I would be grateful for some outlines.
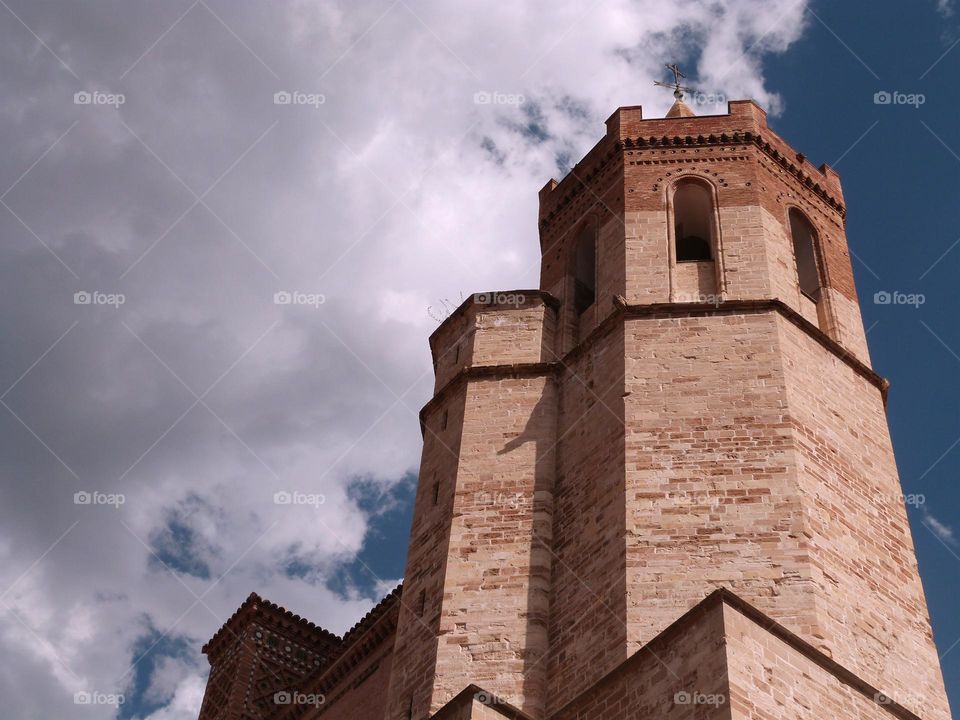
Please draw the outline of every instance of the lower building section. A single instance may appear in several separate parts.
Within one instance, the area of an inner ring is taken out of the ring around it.
[[[852,673],[729,591],[717,590],[595,684],[549,716],[547,720],[632,720],[636,718],[665,718],[672,720],[795,720],[846,718],[862,720],[926,720],[937,715],[918,715]],[[508,702],[478,686],[470,686],[432,716],[436,720],[531,720]],[[923,699],[912,698],[916,707],[923,707]]]

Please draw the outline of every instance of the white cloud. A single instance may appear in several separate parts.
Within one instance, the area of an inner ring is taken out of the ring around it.
[[[191,675],[181,680],[175,689],[170,702],[160,709],[150,714],[145,720],[196,720],[199,713],[205,687],[205,677],[197,675]]]
[[[953,528],[940,521],[927,511],[923,512],[923,524],[937,537],[943,542],[953,546],[958,546],[958,541]]]
[[[732,98],[747,95],[776,110],[783,101],[764,84],[760,52],[785,50],[804,30],[803,3],[789,0],[698,0],[670,5],[652,0],[615,0],[594,7],[576,2],[487,3],[409,2],[213,2],[197,5],[134,64],[186,9],[148,1],[71,3],[71,13],[23,0],[10,5],[80,77],[78,81],[18,22],[0,28],[4,190],[49,150],[3,199],[31,230],[0,207],[0,281],[11,300],[0,309],[0,393],[43,356],[3,399],[11,410],[0,408],[0,560],[0,651],[9,661],[0,672],[5,718],[73,716],[76,690],[130,691],[138,643],[161,632],[193,648],[200,668],[199,646],[253,589],[339,632],[350,626],[396,578],[370,579],[375,587],[339,597],[324,582],[362,547],[372,521],[347,491],[358,477],[389,486],[417,466],[421,441],[416,413],[432,391],[427,305],[484,290],[537,285],[537,189],[595,143],[615,106],[643,103],[646,116],[662,115],[673,99],[651,85],[665,62],[697,56],[689,81]],[[203,688],[199,670],[170,661],[158,663],[151,691],[171,700],[150,719],[194,717]],[[125,93],[122,109],[73,105],[73,92],[89,87]],[[74,291],[124,292],[127,301],[119,310],[73,305]],[[273,304],[274,292],[295,289],[327,296],[320,308]],[[73,505],[77,490],[124,493],[121,508]],[[273,93],[283,89],[325,94],[321,106],[273,105]],[[324,504],[292,506],[272,502],[281,489],[324,495]],[[479,91],[524,95],[523,105],[473,103]],[[314,572],[295,578],[282,572],[287,562],[307,563]],[[107,707],[90,709],[89,718],[113,716]]]

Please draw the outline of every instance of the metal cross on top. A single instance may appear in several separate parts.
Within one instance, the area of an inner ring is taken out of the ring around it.
[[[674,97],[678,100],[682,100],[684,95],[684,91],[695,93],[695,89],[681,85],[681,79],[686,77],[681,71],[677,64],[668,64],[664,66],[674,74],[674,84],[657,81],[653,82],[657,86],[669,88],[673,88]]]

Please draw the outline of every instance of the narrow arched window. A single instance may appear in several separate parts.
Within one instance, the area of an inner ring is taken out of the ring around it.
[[[577,315],[581,315],[594,304],[596,297],[596,244],[595,233],[592,227],[588,225],[582,229],[577,238],[574,250],[574,304]]]
[[[789,212],[790,227],[797,270],[799,287],[802,293],[815,302],[820,302],[822,282],[818,264],[816,247],[817,237],[815,229],[803,213],[793,207]]]
[[[673,200],[674,222],[677,262],[686,262],[709,261],[713,259],[712,245],[714,210],[712,198],[709,188],[702,183],[694,181],[685,181],[677,185]]]

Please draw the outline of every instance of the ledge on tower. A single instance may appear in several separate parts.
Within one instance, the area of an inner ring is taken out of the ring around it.
[[[431,335],[429,339],[435,372],[435,390],[442,388],[468,367],[542,362],[551,352],[556,324],[556,311],[560,302],[548,293],[534,288],[474,293],[449,315]]]
[[[727,589],[717,589],[642,648],[564,706],[547,713],[547,720],[576,720],[601,716],[605,720],[626,720],[639,717],[709,720],[746,720],[750,718],[869,718],[877,720],[920,720],[918,712],[927,717],[927,708],[909,708],[877,689]],[[527,720],[527,716],[504,699],[471,684],[434,714],[432,720],[483,720],[504,718]]]

